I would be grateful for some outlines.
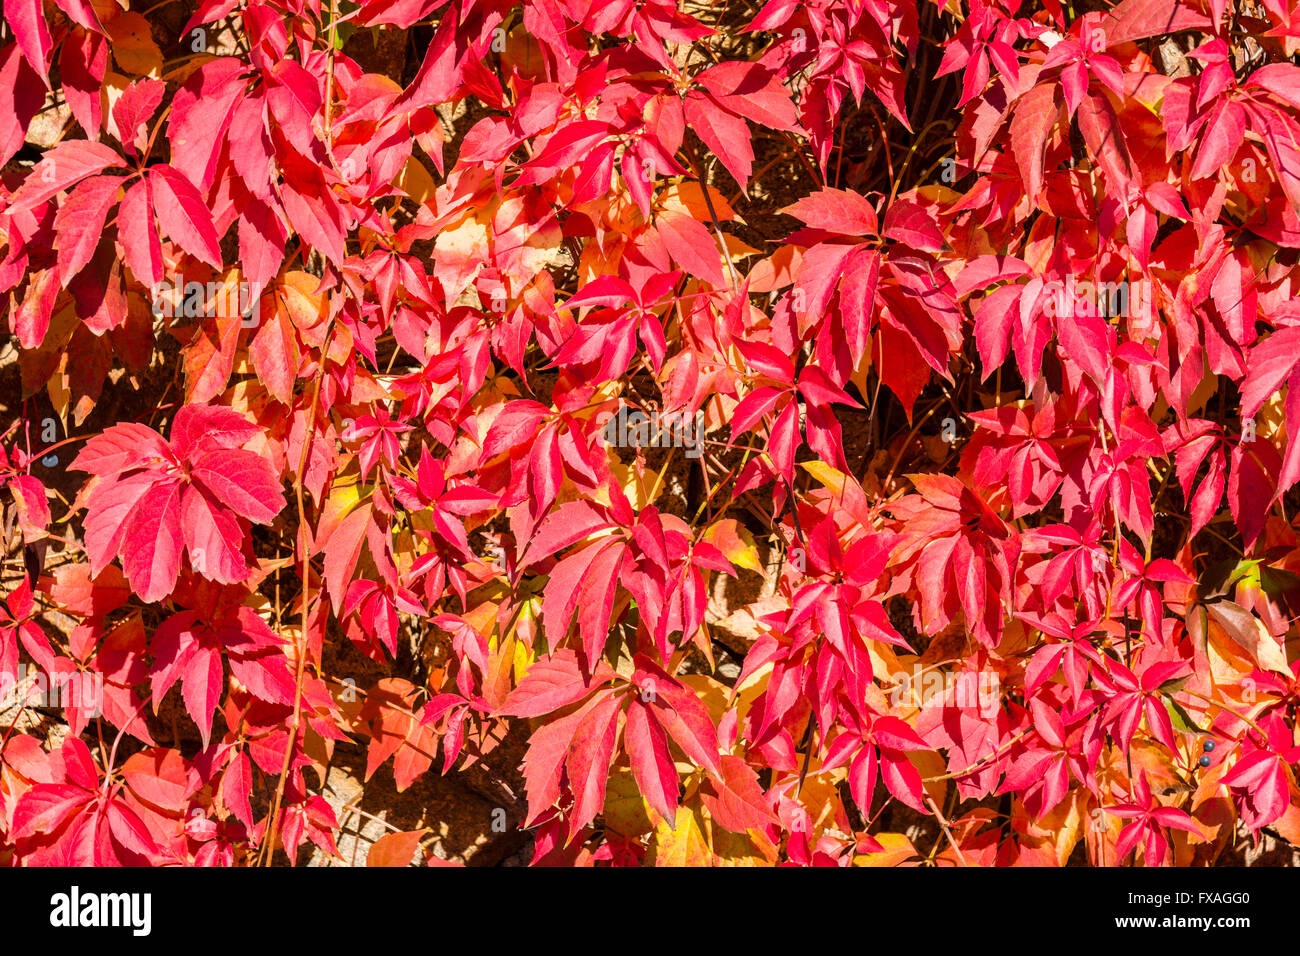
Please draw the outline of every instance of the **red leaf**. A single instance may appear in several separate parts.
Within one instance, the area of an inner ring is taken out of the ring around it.
[[[154,194],[154,212],[163,232],[182,249],[219,270],[222,264],[218,240],[211,214],[196,188],[178,169],[165,164],[150,166],[149,178]]]
[[[347,586],[360,555],[372,515],[370,505],[363,505],[348,514],[325,540],[317,544],[324,548],[324,577],[334,610],[338,614],[347,591]]]
[[[144,147],[144,136],[145,126],[157,110],[165,92],[165,84],[159,80],[145,78],[134,83],[123,92],[113,109],[113,118],[118,130],[120,140],[131,154]]]
[[[33,787],[19,798],[13,812],[12,833],[20,839],[56,830],[90,800],[94,798],[94,793],[81,787],[63,784],[44,784]]]
[[[114,425],[88,440],[69,467],[97,475],[111,475],[135,467],[142,467],[155,460],[171,460],[170,449],[159,434],[146,426],[129,422]]]
[[[284,508],[285,500],[281,485],[267,461],[253,452],[231,449],[216,449],[201,456],[191,470],[192,478],[207,489],[218,502],[254,523],[267,524]]]
[[[722,271],[717,243],[713,235],[705,225],[689,216],[674,212],[664,212],[656,219],[656,228],[674,262],[682,269],[717,287],[725,286],[726,281]]]
[[[727,830],[738,833],[780,822],[770,805],[754,770],[743,758],[730,755],[720,757],[721,777],[710,786],[716,793],[702,792],[702,799],[716,822]]]
[[[111,799],[106,802],[105,813],[109,829],[115,843],[129,852],[148,858],[154,857],[158,852],[159,848],[144,821],[128,806],[122,800]]]
[[[57,259],[61,284],[66,287],[71,279],[82,269],[91,258],[102,237],[107,213],[114,203],[123,179],[113,176],[97,176],[82,181],[72,191],[67,200],[60,205],[55,222],[58,255]]]
[[[1158,35],[1175,33],[1187,30],[1202,30],[1211,27],[1210,20],[1197,10],[1178,0],[1125,0],[1113,8],[1097,29],[1098,33],[1102,35],[1108,48],[1123,43]]]
[[[587,502],[580,500],[559,505],[542,524],[520,556],[520,565],[524,566],[543,557],[554,556],[557,552],[597,531],[611,527],[614,522]]]
[[[115,151],[103,144],[82,140],[64,141],[45,154],[40,162],[34,167],[13,197],[7,211],[11,213],[34,207],[78,182],[111,166],[121,165],[123,161]]]
[[[224,805],[234,816],[248,827],[254,826],[250,799],[253,792],[253,784],[251,774],[251,765],[247,752],[241,748],[231,760],[221,778],[221,794]]]
[[[49,328],[52,312],[60,290],[58,268],[48,268],[33,273],[28,284],[28,288],[20,306],[14,311],[13,326],[21,347],[25,349],[34,349],[42,345]]]
[[[667,735],[651,710],[634,697],[629,705],[624,733],[625,746],[637,784],[649,804],[666,820],[674,820],[678,801],[678,776],[667,747]]]
[[[161,480],[151,486],[140,498],[127,519],[126,530],[121,550],[123,569],[133,588],[144,602],[155,602],[171,593],[179,573],[182,545],[181,522],[181,484],[167,480]]]
[[[1044,151],[1048,136],[1060,114],[1055,85],[1045,83],[1034,87],[1019,100],[1015,108],[1010,127],[1011,152],[1020,169],[1022,181],[1031,200],[1036,200],[1042,188],[1044,179],[1043,173]]]
[[[1277,330],[1256,344],[1250,352],[1246,377],[1241,388],[1241,413],[1244,418],[1252,418],[1273,393],[1278,391],[1300,362],[1300,327],[1288,327]]]
[[[154,470],[136,472],[121,479],[101,480],[92,491],[87,501],[88,511],[84,526],[86,548],[91,561],[91,574],[97,576],[119,554],[128,527],[127,523],[140,500],[159,482],[170,484]]]
[[[875,209],[867,199],[856,192],[831,188],[824,188],[780,210],[783,214],[795,216],[813,228],[844,235],[867,237],[877,235],[879,227]]]
[[[262,430],[233,409],[218,405],[189,404],[180,409],[173,420],[171,428],[171,446],[177,458],[186,458],[196,463],[205,452],[213,448],[234,449],[249,442],[260,434]]]
[[[221,654],[217,648],[199,646],[193,650],[181,676],[182,684],[182,695],[188,712],[200,729],[205,747],[209,742],[213,714],[220,701],[224,680]]]
[[[121,769],[122,777],[135,795],[164,810],[181,811],[185,809],[189,797],[195,789],[191,784],[184,759],[178,751],[164,748],[153,748],[133,755],[124,762]]]
[[[14,34],[19,48],[30,65],[49,85],[48,69],[53,43],[42,7],[42,0],[4,0],[3,9],[5,20]]]
[[[924,209],[917,204],[904,200],[898,200],[891,204],[887,210],[882,234],[887,238],[902,242],[918,250],[932,252],[940,252],[944,246],[944,239],[936,223]]]
[[[579,667],[575,651],[562,649],[533,663],[524,677],[510,694],[501,710],[501,714],[519,717],[539,717],[577,702],[591,693],[597,682],[588,683]]]
[[[550,640],[557,645],[566,635],[575,612],[579,615],[580,635],[589,665],[593,666],[601,655],[606,640],[614,593],[617,583],[617,569],[626,548],[620,542],[607,540],[596,543],[565,558],[552,570],[545,588],[542,613],[543,622]]]
[[[300,357],[296,332],[287,314],[277,307],[264,319],[249,348],[249,352],[258,375],[272,395],[286,405],[291,404],[296,379],[299,369]]]
[[[28,126],[43,105],[45,92],[38,80],[38,75],[30,66],[15,44],[10,44],[0,50],[0,162],[6,163],[22,146]],[[69,93],[74,78],[65,66],[63,80],[65,93],[80,123],[82,116],[76,104],[80,102],[77,92]],[[99,100],[99,88],[97,80],[93,85],[94,101],[97,107]],[[76,45],[66,41],[63,48],[66,53]],[[88,129],[97,128],[97,124],[87,117]],[[92,85],[81,80],[82,87]]]
[[[168,132],[171,145],[171,163],[201,189],[206,190],[212,185],[222,144],[229,128],[234,107],[244,95],[246,82],[242,75],[247,66],[241,58],[221,56],[203,64],[190,75],[173,99]]]
[[[243,533],[234,517],[197,486],[191,486],[184,489],[180,519],[191,564],[198,573],[211,580],[221,583],[236,583],[246,578],[248,569],[240,548],[243,538]]]
[[[876,295],[876,288],[880,272],[880,255],[874,250],[861,246],[846,263],[845,274],[840,287],[840,300],[851,359],[855,367],[860,363],[870,347],[871,322]]]
[[[721,774],[718,751],[717,733],[707,709],[692,690],[680,684],[644,655],[637,655],[634,661],[637,671],[636,684],[649,692],[651,706],[656,717],[689,758],[716,776]]]
[[[1276,450],[1269,442],[1258,438],[1251,442],[1241,442],[1233,446],[1230,457],[1231,467],[1227,487],[1228,500],[1231,512],[1247,548],[1251,548],[1263,530],[1266,518],[1277,489],[1277,477],[1281,468],[1281,461]]]
[[[705,144],[715,153],[743,190],[747,188],[754,158],[748,126],[745,121],[721,108],[714,98],[698,93],[690,93],[685,100],[685,114],[687,122]]]
[[[117,217],[118,239],[127,265],[138,280],[152,286],[162,279],[162,257],[160,241],[151,211],[154,203],[149,178],[143,178],[128,188],[119,207]]]
[[[610,764],[617,737],[621,701],[613,696],[607,696],[585,713],[574,732],[570,749],[565,764],[575,801],[572,813],[572,826],[580,827],[591,821],[603,807]]]

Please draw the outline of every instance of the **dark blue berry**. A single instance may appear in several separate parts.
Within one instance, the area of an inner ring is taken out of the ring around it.
[[[1198,763],[1203,768],[1208,768],[1211,764],[1211,759],[1208,755],[1204,755],[1200,757]]]
[[[1207,739],[1203,743],[1202,747],[1204,752],[1212,752],[1215,748],[1215,741]]]

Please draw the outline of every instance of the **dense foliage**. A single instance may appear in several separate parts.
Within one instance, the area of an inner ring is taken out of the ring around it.
[[[338,750],[363,748],[368,781],[387,762],[399,791],[428,774],[486,773],[509,796],[482,832],[527,831],[535,864],[1205,864],[1300,841],[1300,643],[1297,639],[1300,379],[1300,16],[1278,0],[1123,0],[1118,4],[978,0],[683,0],[205,0],[176,17],[181,0],[4,0],[0,55],[0,314],[7,334],[2,452],[0,862],[243,865],[334,854],[343,810],[322,785]],[[397,832],[370,848],[372,864],[432,858],[429,834]],[[413,54],[385,64],[374,52],[395,35]]]

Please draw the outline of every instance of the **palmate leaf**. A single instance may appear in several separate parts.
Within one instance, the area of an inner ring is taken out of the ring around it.
[[[579,627],[579,636],[586,660],[591,664],[600,658],[608,636],[620,567],[627,548],[618,539],[592,544],[565,558],[552,570],[546,587],[542,613],[544,624],[553,641],[560,642],[568,632],[570,623],[576,614]]]
[[[87,543],[93,569],[101,568],[118,555],[131,586],[148,602],[170,594],[180,573],[182,554],[188,553],[192,567],[201,575],[225,584],[243,580],[249,570],[242,551],[246,535],[240,519],[266,525],[285,506],[281,486],[266,459],[236,447],[250,437],[250,423],[229,409],[189,406],[176,420],[170,445],[151,429],[132,424],[116,425],[88,441],[70,467],[97,475],[88,500]],[[195,437],[190,430],[201,419],[204,435]]]

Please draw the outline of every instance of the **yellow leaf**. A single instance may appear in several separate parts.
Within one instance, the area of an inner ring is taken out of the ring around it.
[[[414,156],[410,156],[392,184],[418,203],[426,203],[433,195],[436,188],[435,183],[425,167]]]
[[[1051,811],[1038,820],[1031,819],[1028,814],[1013,814],[1013,827],[1022,833],[1022,844],[1053,853],[1058,866],[1064,866],[1083,833],[1082,826],[1085,818],[1082,809],[1083,803],[1092,799],[1084,790],[1074,790]]]
[[[875,338],[873,337],[868,340],[866,349],[861,360],[850,375],[850,382],[856,386],[860,394],[866,395],[871,394],[868,390],[867,378],[872,365],[872,358]]]
[[[634,464],[626,464],[620,461],[612,448],[607,448],[608,466],[612,475],[619,484],[633,509],[639,510],[649,504],[649,487],[643,476],[637,475]],[[597,493],[597,499],[608,505],[608,491],[603,494]]]
[[[515,664],[517,643],[513,636],[507,636],[500,646],[491,646],[497,643],[494,638],[491,642],[488,663],[484,673],[482,696],[494,709],[504,706],[505,699],[511,688],[511,678]]]
[[[528,669],[535,660],[535,652],[522,640],[515,643],[513,667],[514,680],[517,684],[526,674]],[[525,604],[520,615],[531,614],[531,604]]]
[[[193,73],[218,57],[207,53],[198,53],[185,58],[182,62],[167,70],[162,74],[162,78],[165,82],[179,86],[184,84]]]
[[[1282,647],[1259,618],[1246,609],[1230,601],[1219,601],[1206,605],[1209,622],[1209,635],[1211,643],[1218,643],[1221,650],[1232,651],[1222,645],[1229,642],[1234,645],[1236,654],[1244,649],[1259,667],[1290,677],[1290,668]]]
[[[856,479],[820,461],[800,462],[802,467],[838,499],[843,500],[850,508],[852,513],[860,513],[866,506],[865,496],[860,484]]]
[[[319,292],[320,280],[308,273],[300,271],[292,271],[285,274],[276,285],[277,307],[283,310],[306,343],[319,349],[324,343],[330,311],[328,298]]]
[[[932,184],[917,188],[917,195],[929,202],[947,205],[954,203],[960,198],[960,194],[947,186],[936,184]]]
[[[1209,399],[1218,393],[1218,376],[1209,371],[1208,360],[1202,360],[1203,370],[1199,381],[1188,402],[1188,415],[1194,414],[1204,408]]]
[[[734,260],[760,254],[760,250],[754,248],[750,246],[737,237],[724,232],[723,236],[726,246],[726,250],[729,256]]]
[[[66,416],[71,390],[64,358],[68,342],[80,324],[71,295],[59,294],[45,338],[37,348],[20,353],[20,363],[24,397],[29,396],[45,386],[66,430]]]
[[[655,829],[654,840],[647,857],[649,863],[657,867],[708,867],[713,865],[713,854],[704,833],[702,824],[696,812],[684,806],[679,806],[673,826],[669,826],[667,821],[661,821]]]
[[[696,182],[679,182],[662,191],[659,197],[662,208],[666,211],[674,211],[683,212],[704,223],[710,223],[712,219],[700,184]],[[719,222],[735,221],[744,222],[736,214],[721,192],[709,186],[709,195],[714,213]]]
[[[727,518],[716,522],[707,528],[701,540],[719,549],[732,565],[762,574],[764,570],[759,558],[754,540],[747,530],[735,519]]]
[[[880,852],[855,855],[854,865],[869,867],[893,867],[902,864],[910,858],[919,855],[909,838],[901,833],[886,832],[874,835],[874,839],[884,848]]]
[[[728,706],[731,689],[709,675],[701,674],[683,675],[680,680],[694,691],[696,695],[706,707],[712,720],[715,724],[719,723]]]
[[[110,45],[114,58],[123,71],[129,74],[160,76],[163,59],[159,48],[152,38],[149,22],[140,13],[128,12],[117,15],[105,25],[111,41]]]
[[[908,668],[904,664],[891,646],[879,641],[869,640],[866,645],[868,654],[875,674],[886,675],[892,680],[898,680],[900,674],[905,676],[908,672]],[[912,700],[916,695],[916,689],[909,684],[909,696],[905,699],[900,699],[900,704],[907,706],[919,706],[919,700]]]
[[[1279,391],[1273,393],[1270,397],[1255,415],[1256,429],[1257,436],[1268,438],[1275,446],[1279,446],[1279,452],[1285,452],[1285,416],[1283,394]]]
[[[802,467],[825,487],[832,492],[839,493],[854,480],[844,473],[821,461],[801,462]]]
[[[60,421],[62,429],[66,434],[68,408],[70,403],[71,391],[68,384],[69,376],[66,366],[66,356],[64,356],[57,371],[48,380],[46,390],[52,405]]]
[[[837,787],[838,783],[847,776],[847,768],[840,768],[833,771],[819,771],[820,760],[814,758],[809,761],[809,771],[799,792],[799,801],[808,812],[813,830],[818,831],[833,824],[836,811],[840,808],[841,803]]]
[[[115,111],[115,105],[132,82],[130,78],[120,73],[110,70],[106,72],[101,88],[105,108],[104,119],[108,132],[116,138],[121,139],[121,135],[116,124]]]
[[[1195,792],[1188,812],[1194,816],[1202,833],[1198,835],[1188,834],[1190,844],[1217,842],[1220,833],[1233,828],[1236,821],[1236,812],[1225,788],[1220,785],[1221,778],[1228,770],[1226,762],[1222,762],[1209,768],[1199,775]],[[1288,833],[1286,827],[1300,822],[1300,813],[1293,813],[1297,808],[1292,804],[1285,815],[1271,825],[1292,844],[1300,843],[1300,832]]]
[[[946,800],[949,781],[945,779],[936,779],[944,776],[947,772],[947,767],[941,755],[935,751],[914,751],[906,754],[910,762],[920,773],[927,796],[938,806],[943,806]]]
[[[607,828],[625,837],[634,838],[647,834],[654,828],[645,802],[633,775],[628,767],[620,766],[610,773],[603,810],[603,818]]]
[[[715,828],[713,837],[714,865],[720,867],[762,867],[774,865],[777,850],[758,831],[750,831],[745,834],[732,833],[721,828]]]

